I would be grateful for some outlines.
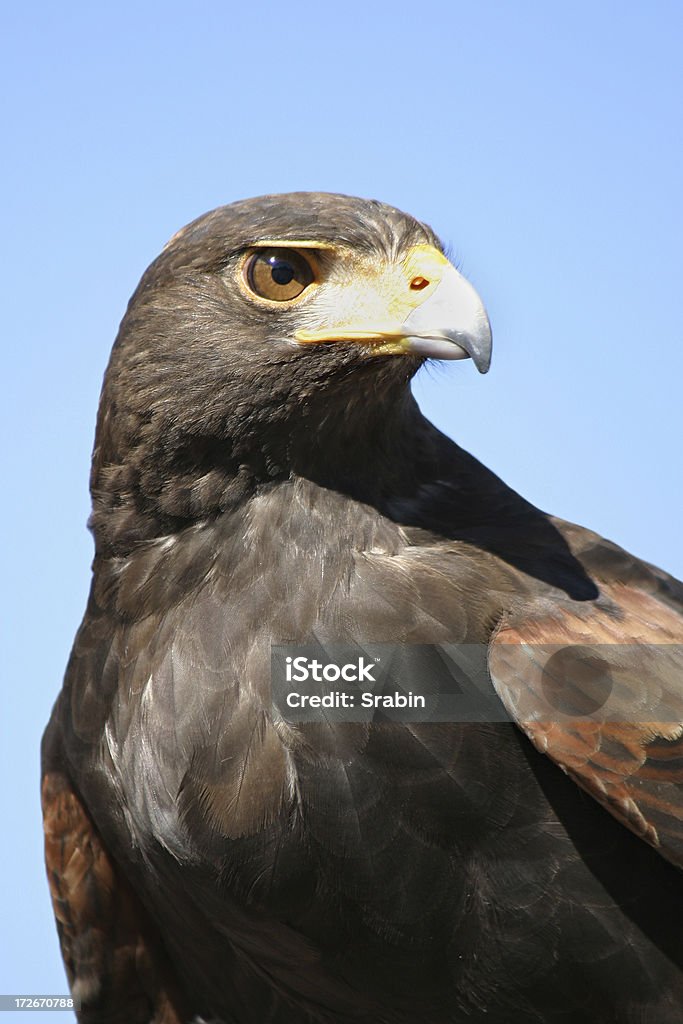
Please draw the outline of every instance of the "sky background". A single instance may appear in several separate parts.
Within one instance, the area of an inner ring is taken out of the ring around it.
[[[4,4],[0,61],[5,107],[1,174],[4,205],[2,469],[3,605],[2,796],[0,993],[60,993],[66,990],[42,863],[38,792],[38,747],[85,603],[92,548],[87,530],[89,461],[102,373],[125,305],[143,270],[177,228],[210,208],[250,195],[295,190],[337,191],[382,199],[432,224],[486,301],[494,331],[493,369],[483,378],[468,361],[424,370],[414,387],[424,410],[438,425],[539,506],[601,532],[644,558],[683,576],[682,516],[683,232],[681,117],[683,7],[678,3],[432,1],[316,3],[147,3],[77,4]],[[47,1019],[41,1014],[9,1014],[6,1019]]]

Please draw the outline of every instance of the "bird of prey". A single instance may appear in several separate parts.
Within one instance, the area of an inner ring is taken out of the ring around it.
[[[488,368],[492,335],[481,299],[449,261],[431,228],[385,204],[338,195],[298,193],[240,201],[201,217],[175,235],[144,275],[124,317],[103,384],[91,475],[95,553],[91,594],[44,741],[42,791],[49,884],[68,978],[83,1022],[115,1024],[516,1024],[671,1024],[683,1020],[683,684],[683,587],[594,533],[540,512],[427,421],[412,398],[409,381],[426,360],[471,358],[481,372]],[[368,651],[376,645],[409,652],[417,686],[437,653],[444,663],[461,651],[484,652],[482,698],[491,714],[429,720],[378,711],[353,720],[326,714],[299,722],[272,699],[273,650],[308,644]]]

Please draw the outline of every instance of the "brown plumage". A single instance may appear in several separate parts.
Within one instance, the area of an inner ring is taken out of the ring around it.
[[[672,1024],[683,1016],[683,939],[677,913],[681,898],[683,746],[682,585],[595,535],[539,512],[424,419],[411,396],[409,382],[426,357],[471,357],[485,370],[490,346],[487,320],[473,292],[446,263],[432,230],[388,206],[341,196],[296,194],[251,200],[216,210],[179,232],[145,273],[121,326],[102,391],[91,482],[96,549],[91,596],[44,742],[43,799],[48,873],[67,973],[87,1022],[423,1024],[602,1021]],[[491,722],[286,722],[270,700],[270,644],[316,642],[476,645],[489,657],[489,696],[502,713]]]

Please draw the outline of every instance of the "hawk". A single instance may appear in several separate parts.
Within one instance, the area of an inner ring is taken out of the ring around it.
[[[471,359],[482,373],[489,367],[492,334],[482,300],[446,257],[432,229],[386,204],[337,195],[299,193],[246,200],[212,211],[178,232],[144,275],[121,324],[102,389],[91,475],[95,552],[91,593],[43,745],[43,798],[47,870],[65,966],[83,1022],[271,1024],[539,1024],[581,1021],[672,1024],[683,1019],[683,934],[680,923],[683,851],[683,587],[594,533],[540,512],[426,420],[413,400],[409,381],[427,359]],[[488,715],[460,721],[373,714],[357,720],[291,721],[272,701],[271,668],[274,647],[311,644],[389,645],[411,652],[414,679],[425,677],[429,652],[482,651]]]

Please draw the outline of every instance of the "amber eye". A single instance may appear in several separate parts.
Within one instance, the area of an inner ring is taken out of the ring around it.
[[[245,265],[245,278],[248,286],[257,296],[273,301],[285,301],[297,298],[314,280],[313,270],[307,259],[296,250],[271,248],[258,251],[249,257]]]

